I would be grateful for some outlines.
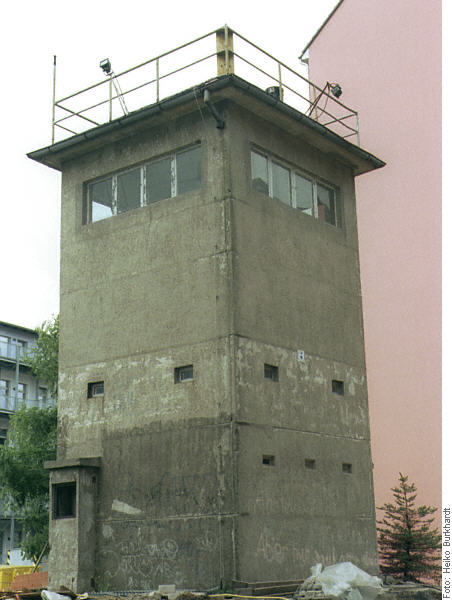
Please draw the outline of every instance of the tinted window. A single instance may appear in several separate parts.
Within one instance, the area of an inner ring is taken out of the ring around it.
[[[141,175],[141,171],[139,168],[119,175],[117,177],[117,191],[118,213],[125,212],[140,207]]]
[[[147,204],[171,197],[171,158],[168,158],[152,163],[146,166],[146,178],[147,200]]]
[[[319,184],[317,186],[318,217],[318,219],[334,225],[336,224],[336,220],[334,200],[334,191]]]
[[[273,186],[273,197],[289,205],[291,204],[290,197],[290,171],[287,169],[273,162],[272,168]]]
[[[177,187],[177,194],[182,194],[200,187],[201,183],[201,148],[199,146],[190,150],[182,152],[176,155]]]
[[[295,189],[296,207],[306,213],[312,216],[313,198],[313,187],[311,181],[296,174],[295,179]]]
[[[92,210],[92,215],[91,219],[93,222],[113,216],[113,205],[112,182],[112,178],[106,180],[94,183],[90,185],[90,198]]]
[[[252,185],[253,189],[260,192],[267,194],[269,193],[268,181],[267,158],[255,152],[251,152],[251,163]]]

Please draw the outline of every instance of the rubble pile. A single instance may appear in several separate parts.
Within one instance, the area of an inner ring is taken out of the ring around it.
[[[260,588],[276,590],[274,582],[269,589],[268,584],[253,584],[248,596],[240,589],[241,593],[223,593],[211,594],[176,589],[176,585],[161,585],[158,590],[138,592],[101,592],[76,594],[67,589],[61,589],[59,593],[40,588],[17,590],[0,593],[0,600],[240,600],[244,599],[261,600],[442,600],[441,590],[425,584],[401,581],[386,577],[384,584],[380,578],[369,575],[349,562],[330,566],[322,570],[322,564],[317,564],[311,568],[311,576],[299,583],[295,592],[286,592],[287,582],[281,582],[279,594],[265,595],[259,593],[259,586],[268,586]]]

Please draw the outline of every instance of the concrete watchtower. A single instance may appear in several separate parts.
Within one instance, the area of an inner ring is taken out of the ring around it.
[[[233,73],[232,33],[226,29],[217,33],[219,76],[102,125],[30,154],[31,158],[62,171],[61,327],[58,459],[51,468],[50,588],[64,585],[77,591],[89,589],[150,589],[170,581],[186,588],[209,589],[223,582],[291,579],[308,575],[310,565],[350,560],[369,571],[376,571],[377,561],[354,187],[354,177],[383,165],[381,161],[259,87]]]

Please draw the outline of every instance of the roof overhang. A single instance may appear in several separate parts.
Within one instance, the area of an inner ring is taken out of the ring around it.
[[[205,89],[209,91],[213,103],[227,99],[280,127],[295,136],[299,136],[312,146],[351,168],[355,176],[385,166],[384,162],[361,148],[353,144],[319,123],[252,84],[234,75],[226,75],[208,81],[124,116],[28,154],[29,158],[60,171],[65,163],[103,146],[160,124],[167,121],[198,110]]]
[[[6,322],[0,321],[0,327],[23,332],[34,335],[36,337],[37,337],[37,333],[35,329],[33,329],[20,325],[18,325]]]

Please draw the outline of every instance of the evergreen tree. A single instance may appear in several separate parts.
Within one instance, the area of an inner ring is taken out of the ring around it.
[[[378,537],[381,571],[406,580],[419,581],[423,579],[435,579],[441,571],[440,560],[441,536],[437,529],[432,529],[433,515],[438,509],[430,506],[415,507],[416,489],[415,485],[408,482],[408,477],[399,473],[399,486],[392,488],[395,503],[387,503],[377,509],[384,511],[384,518],[378,522]]]

